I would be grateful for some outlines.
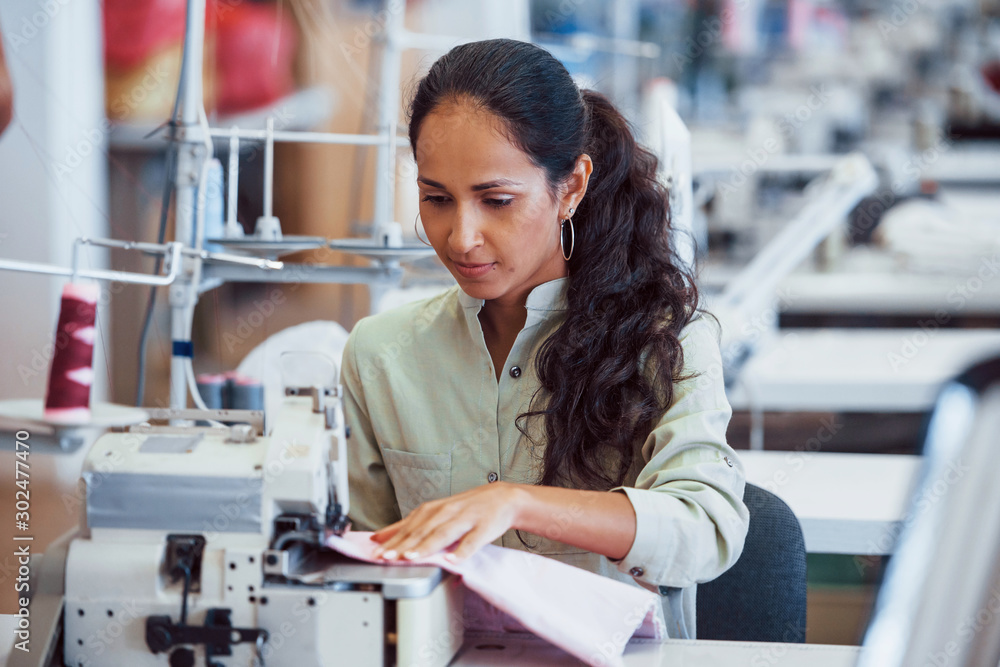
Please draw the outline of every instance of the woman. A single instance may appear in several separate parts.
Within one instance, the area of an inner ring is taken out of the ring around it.
[[[417,163],[421,218],[430,243],[459,285],[440,296],[362,320],[352,332],[342,361],[346,413],[352,432],[349,448],[351,515],[356,530],[375,530],[376,554],[387,560],[416,558],[450,547],[448,557],[459,561],[491,541],[545,555],[645,587],[683,587],[683,621],[667,610],[669,628],[679,623],[694,637],[694,583],[715,578],[739,558],[747,525],[742,467],[724,438],[731,411],[722,388],[717,333],[697,312],[698,292],[669,249],[667,195],[656,179],[656,159],[636,144],[623,117],[599,93],[579,90],[563,66],[542,48],[509,39],[461,45],[437,61],[420,84],[410,108],[409,137]]]

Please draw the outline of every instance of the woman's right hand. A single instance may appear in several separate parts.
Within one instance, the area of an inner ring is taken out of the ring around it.
[[[414,560],[449,549],[445,557],[456,562],[463,560],[516,526],[519,512],[527,496],[522,485],[503,482],[497,482],[477,487],[451,497],[423,503],[403,519],[383,528],[372,535],[373,540],[380,543],[371,555],[388,560],[402,559]]]

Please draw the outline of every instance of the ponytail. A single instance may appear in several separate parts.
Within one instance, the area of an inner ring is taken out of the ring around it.
[[[684,360],[678,335],[698,305],[698,292],[670,249],[668,193],[657,177],[657,158],[637,143],[627,121],[606,97],[586,89],[581,91],[588,118],[585,151],[595,163],[586,194],[574,219],[578,243],[571,260],[567,320],[544,344],[536,361],[542,389],[548,397],[545,407],[527,413],[521,417],[544,416],[546,439],[541,484],[606,489],[622,484],[636,459],[637,447],[669,406]]]
[[[543,418],[545,438],[540,484],[607,490],[623,483],[637,456],[638,446],[669,406],[684,362],[678,336],[699,304],[697,289],[674,255],[669,242],[669,209],[667,192],[657,178],[656,156],[637,144],[627,122],[609,100],[593,90],[579,90],[562,64],[541,48],[527,43],[501,39],[460,45],[438,60],[420,83],[410,108],[409,140],[415,150],[422,120],[443,100],[465,95],[504,121],[512,139],[545,173],[553,190],[570,175],[580,154],[588,153],[594,165],[587,192],[573,217],[576,241],[570,262],[567,318],[543,344],[535,362],[541,385],[532,402],[532,409],[518,417],[517,426],[528,439],[527,420]]]

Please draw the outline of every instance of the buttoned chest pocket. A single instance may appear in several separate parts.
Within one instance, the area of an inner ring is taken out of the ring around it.
[[[567,532],[561,530],[557,522],[546,530],[547,536],[536,535],[532,534],[524,536],[524,545],[518,547],[535,554],[556,558],[587,554],[591,553],[580,548],[561,541],[570,537]]]
[[[451,496],[451,478],[452,458],[450,453],[440,454],[421,454],[382,447],[382,452],[385,466],[394,488],[401,516],[405,517],[416,507],[425,502]]]

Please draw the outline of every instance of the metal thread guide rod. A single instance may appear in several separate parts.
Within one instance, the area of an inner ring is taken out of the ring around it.
[[[282,233],[279,220],[273,214],[273,172],[274,150],[274,124],[273,117],[268,116],[266,120],[265,152],[264,169],[263,215],[257,219],[254,236],[260,239],[277,241],[282,239]]]
[[[195,246],[196,191],[210,145],[210,137],[202,137],[201,117],[204,113],[202,75],[206,2],[202,0],[188,0],[183,56],[184,81],[180,91],[181,120],[178,136],[178,158],[175,179],[175,240],[189,247]],[[200,273],[201,258],[185,258],[183,269],[169,291],[172,349],[171,364],[170,407],[180,410],[187,407],[187,385],[184,381],[193,352],[190,339],[191,325],[197,294],[192,284],[193,276]]]
[[[239,158],[240,142],[238,132],[238,128],[234,125],[231,129],[229,142],[227,197],[227,218],[225,228],[225,238],[242,238],[244,234],[243,227],[239,224],[237,215],[239,172]]]

